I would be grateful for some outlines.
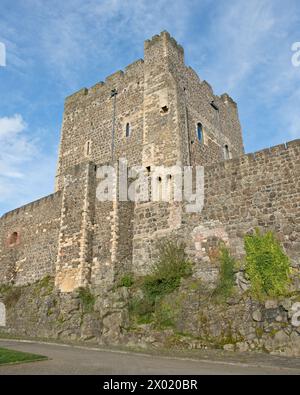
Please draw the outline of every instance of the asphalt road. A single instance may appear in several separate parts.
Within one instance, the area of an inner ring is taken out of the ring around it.
[[[65,374],[78,375],[90,374],[95,375],[135,374],[160,375],[182,375],[186,374],[193,375],[211,375],[215,374],[228,375],[234,374],[261,375],[300,374],[300,360],[267,356],[262,358],[249,356],[249,362],[246,357],[240,358],[231,353],[231,358],[208,360],[201,359],[201,351],[196,358],[165,357],[157,355],[150,355],[121,351],[106,350],[94,348],[44,343],[7,340],[0,340],[0,347],[44,355],[50,358],[46,361],[14,365],[0,366],[0,375],[15,375]]]

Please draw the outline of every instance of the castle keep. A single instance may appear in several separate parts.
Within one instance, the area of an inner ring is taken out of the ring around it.
[[[187,252],[195,263],[197,275],[207,281],[215,281],[216,269],[210,260],[210,252],[219,240],[225,241],[236,256],[243,256],[243,235],[257,227],[274,230],[281,240],[293,264],[300,264],[300,139],[245,156],[237,106],[227,93],[217,97],[208,83],[200,79],[194,70],[184,64],[184,50],[166,31],[145,42],[144,60],[139,60],[88,89],[84,88],[66,99],[63,120],[55,188],[54,194],[2,215],[0,225],[0,284],[13,283],[17,285],[30,284],[49,275],[54,276],[56,287],[62,292],[70,292],[79,287],[100,285],[104,282],[111,281],[121,272],[145,273],[155,257],[155,246],[158,239],[171,238],[185,240]],[[96,198],[97,170],[102,165],[116,165],[119,158],[126,158],[130,166],[143,166],[150,174],[152,166],[170,166],[178,164],[185,166],[204,166],[205,185],[204,208],[201,213],[187,213],[182,202],[162,202],[100,201]]]

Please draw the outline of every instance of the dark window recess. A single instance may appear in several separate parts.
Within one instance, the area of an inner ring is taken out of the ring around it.
[[[211,105],[214,109],[214,110],[219,111],[219,109],[217,105],[216,105],[214,101],[213,102],[212,100]]]
[[[129,137],[130,135],[130,131],[131,133],[130,129],[130,125],[128,122],[126,125],[126,137]]]
[[[164,113],[168,113],[169,109],[168,106],[163,106],[161,109],[161,113],[166,114]]]
[[[224,147],[224,158],[227,159],[225,160],[230,159],[230,154],[229,147],[230,146],[226,145]]]

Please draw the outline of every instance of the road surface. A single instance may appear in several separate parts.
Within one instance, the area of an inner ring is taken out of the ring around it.
[[[300,374],[300,359],[274,357],[268,355],[243,357],[232,353],[227,357],[223,353],[218,357],[209,359],[206,354],[205,359],[201,359],[201,351],[194,357],[168,357],[156,355],[150,355],[123,351],[109,350],[97,348],[25,341],[5,340],[0,340],[0,347],[48,356],[49,360],[45,361],[15,365],[0,366],[0,375],[15,375],[65,374],[78,375],[90,374],[95,375],[135,374],[156,375],[204,375],[220,374],[225,375],[236,374],[261,375]]]

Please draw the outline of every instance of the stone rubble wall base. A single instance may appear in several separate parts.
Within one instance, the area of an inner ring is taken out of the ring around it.
[[[26,287],[0,290],[0,302],[5,306],[6,326],[0,327],[0,333],[29,338],[52,339],[70,341],[86,341],[101,344],[114,345],[119,344],[143,348],[152,348],[203,349],[215,347],[231,351],[258,351],[290,356],[300,356],[300,327],[297,323],[297,318],[300,314],[299,295],[281,300],[267,300],[264,304],[254,300],[241,291],[223,303],[217,303],[207,296],[212,290],[194,286],[202,283],[197,279],[193,278],[184,282],[176,293],[164,298],[163,303],[174,314],[172,327],[159,328],[152,323],[136,325],[132,321],[128,306],[134,295],[130,289],[123,287],[119,288],[108,284],[96,287],[89,291],[90,301],[85,299],[78,290],[70,293],[61,293],[50,284],[37,283]],[[299,305],[298,316],[294,305]]]

